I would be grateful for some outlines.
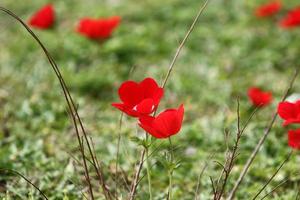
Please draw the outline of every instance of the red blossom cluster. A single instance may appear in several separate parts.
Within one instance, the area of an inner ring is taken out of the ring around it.
[[[255,13],[257,17],[268,17],[273,15],[277,13],[281,10],[282,6],[282,5],[280,1],[271,1],[273,2],[269,2],[260,6],[256,9]]]
[[[157,116],[151,116],[152,113],[156,111],[164,92],[163,88],[159,87],[155,80],[151,78],[147,78],[142,81],[138,83],[133,81],[127,81],[122,83],[118,91],[120,100],[123,102],[119,103],[113,103],[112,105],[128,115],[132,117],[137,117],[139,120],[139,125],[148,133],[157,138],[167,138],[178,133],[181,129],[184,113],[184,108],[182,104],[178,109],[168,109],[162,112]]]
[[[43,7],[34,14],[30,18],[28,23],[33,27],[40,29],[46,29],[50,28],[54,25],[55,19],[55,12],[53,7],[52,4],[47,4],[47,5]]]
[[[263,91],[259,88],[255,87],[250,87],[248,91],[248,96],[251,103],[256,107],[262,107],[266,106],[272,102],[272,93],[268,91]]]
[[[300,100],[299,100],[295,102],[287,102],[289,101],[280,102],[278,106],[278,113],[281,118],[284,119],[283,126],[287,126],[291,124],[300,124]],[[300,150],[300,129],[295,129],[297,130],[289,130],[288,133],[288,143],[290,147]]]
[[[285,18],[283,18],[280,22],[280,26],[284,28],[291,28],[296,27],[300,25],[300,8],[299,6],[293,9],[289,12],[288,13]]]
[[[182,104],[178,109],[168,109],[164,111],[157,116],[150,116],[157,108],[164,93],[163,88],[159,87],[157,83],[151,78],[147,78],[139,83],[132,81],[127,81],[122,84],[119,89],[119,96],[122,103],[113,103],[112,105],[128,115],[139,119],[139,125],[148,133],[157,138],[167,138],[179,132],[181,128],[184,114],[184,108]],[[87,17],[80,20],[76,29],[78,33],[92,40],[101,40],[109,38],[120,23],[121,18],[117,15],[112,17],[104,18],[93,18]],[[53,7],[51,4],[47,4],[30,17],[28,23],[33,27],[40,29],[48,29],[54,26],[55,20],[55,12]],[[300,123],[300,100],[294,103],[288,102],[287,101],[279,103],[278,108],[278,113],[281,118],[285,120],[283,126]],[[268,91],[263,91],[259,88],[255,87],[251,87],[248,91],[248,98],[255,107],[262,107],[266,106],[272,102],[272,93]],[[273,16],[281,10],[283,6],[280,0],[271,0],[271,1],[258,7],[255,11],[255,15],[260,18]],[[292,28],[300,26],[300,5],[287,13],[279,22],[280,27],[285,28]],[[288,131],[289,145],[293,148],[300,149],[300,129]]]
[[[256,16],[260,18],[269,17],[273,16],[278,13],[282,8],[283,6],[280,0],[270,0],[269,2],[260,6],[256,8],[255,13]],[[281,28],[287,29],[294,28],[298,26],[300,26],[300,6],[298,6],[288,11],[288,12],[278,23]]]
[[[284,119],[283,125],[284,127],[293,124],[300,124],[300,100],[299,100],[295,102],[290,102],[286,101],[282,102],[279,103],[277,111],[279,116],[283,119]],[[269,105],[272,101],[272,93],[269,91],[263,91],[259,88],[255,87],[251,87],[248,91],[248,97],[253,106],[258,107],[263,107]],[[300,129],[295,129],[297,130],[289,130],[288,133],[288,143],[290,147],[300,150]]]
[[[84,18],[80,20],[76,30],[79,34],[93,40],[103,40],[108,38],[112,35],[113,31],[117,28],[120,23],[121,18],[118,16],[112,16],[114,17],[105,18],[101,18],[95,19],[88,17]],[[43,7],[34,14],[31,17],[28,22],[29,25],[35,28],[42,29],[47,29],[52,28],[55,22],[55,13],[54,8],[51,4],[47,4],[47,5]]]
[[[105,39],[111,36],[112,33],[115,28],[119,25],[120,21],[120,17],[118,16],[112,16],[114,17],[106,18],[101,18],[97,19],[89,18],[89,17],[81,19],[78,25],[77,29],[78,33],[79,33],[84,36],[91,39]]]

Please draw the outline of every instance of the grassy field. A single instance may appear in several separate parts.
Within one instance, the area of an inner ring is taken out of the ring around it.
[[[246,121],[253,109],[247,98],[247,89],[252,86],[257,86],[273,92],[274,100],[271,105],[259,111],[250,124],[242,139],[237,160],[225,192],[231,189],[247,159],[263,133],[272,116],[295,69],[300,63],[299,57],[300,47],[300,29],[284,30],[278,27],[277,21],[286,11],[299,3],[295,0],[285,1],[286,5],[283,11],[276,17],[267,19],[257,19],[253,14],[255,7],[266,1],[238,1],[212,0],[204,12],[186,44],[166,86],[166,93],[159,110],[168,107],[176,107],[183,102],[186,110],[183,127],[180,133],[171,139],[176,147],[175,158],[181,163],[174,173],[173,199],[187,200],[194,199],[198,175],[206,161],[208,166],[201,180],[200,195],[201,199],[211,199],[212,189],[209,176],[218,179],[221,168],[214,160],[223,163],[226,149],[224,138],[224,130],[230,131],[230,146],[233,142],[237,125],[236,108],[237,104],[236,97],[240,97],[242,124]],[[116,151],[120,113],[110,105],[118,100],[117,91],[119,84],[128,79],[139,81],[146,77],[153,77],[161,83],[175,52],[203,1],[189,0],[153,0],[149,1],[127,0],[94,0],[60,1],[51,1],[56,9],[57,19],[55,27],[51,30],[43,31],[35,30],[56,61],[78,105],[78,109],[87,130],[94,140],[96,152],[103,165],[107,182],[114,190]],[[19,24],[3,13],[0,18],[0,168],[14,169],[26,176],[44,191],[50,199],[83,199],[82,193],[88,193],[83,183],[83,170],[76,160],[80,158],[76,137],[67,113],[66,105],[58,82],[46,58],[37,44]],[[276,120],[275,125],[249,171],[237,194],[237,199],[251,199],[274,172],[290,151],[287,142],[286,130],[281,127],[281,120]],[[123,18],[121,25],[110,39],[100,45],[80,36],[73,31],[80,17],[91,16],[93,17],[119,15]],[[135,136],[143,137],[142,131],[133,119],[124,116],[121,132],[121,145],[120,166],[129,185],[133,178],[134,168],[142,148],[131,139]],[[265,191],[269,191],[289,175],[290,179],[270,196],[274,199],[295,199],[300,186],[300,176],[294,174],[299,172],[299,153],[295,152],[290,161],[286,164]],[[20,177],[3,173],[0,177],[0,199],[39,199],[39,193],[27,184]],[[168,148],[168,140],[163,140],[162,149],[151,158],[152,168],[152,183],[154,199],[166,199],[168,179],[165,163],[165,154]],[[1,0],[0,5],[13,11],[26,21],[32,13],[47,2],[43,0],[29,1],[21,1]],[[138,189],[137,199],[148,199],[147,177],[144,177]],[[118,189],[120,199],[125,199],[128,192],[124,181],[120,178]],[[290,94],[300,93],[300,86],[298,78]],[[104,199],[95,181],[95,190],[97,199]],[[142,177],[147,172],[143,168]]]

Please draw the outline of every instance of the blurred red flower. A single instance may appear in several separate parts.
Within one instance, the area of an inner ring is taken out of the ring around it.
[[[288,13],[279,23],[279,25],[283,28],[293,28],[297,26],[300,26],[300,6],[297,7],[290,11]]]
[[[293,123],[300,123],[300,100],[296,101],[298,102],[292,103],[287,101],[283,102],[280,102],[278,106],[278,113],[281,118],[285,120],[283,124],[283,126],[286,126]]]
[[[300,129],[295,129],[297,130],[289,130],[288,133],[288,145],[293,148],[296,149],[300,150]]]
[[[258,107],[262,107],[267,105],[271,103],[272,99],[272,93],[270,92],[265,92],[260,89],[256,87],[251,87],[248,91],[248,95],[249,99],[254,106]]]
[[[114,17],[106,18],[101,18],[97,19],[89,18],[85,18],[81,19],[79,23],[77,28],[77,32],[86,37],[92,39],[96,40],[99,39],[105,39],[111,36],[116,27],[118,27],[119,24],[121,19],[119,16],[112,16]]]
[[[160,88],[153,78],[147,78],[139,83],[132,81],[127,81],[123,83],[120,87],[118,91],[120,99],[121,99],[122,103],[114,103],[111,105],[124,112],[130,116],[137,117],[144,115],[148,115],[155,111],[163,95],[163,88]]]
[[[51,4],[47,4],[47,5],[43,7],[39,10],[30,18],[28,23],[33,27],[41,29],[47,29],[52,27],[54,23],[55,19],[55,12],[53,7]]]
[[[157,138],[167,138],[178,133],[180,131],[182,124],[184,113],[184,106],[182,105],[177,109],[168,109],[159,114],[157,117],[147,116],[143,116],[139,118],[139,124],[143,129],[154,137]]]
[[[256,9],[255,14],[258,17],[268,17],[273,15],[279,12],[282,7],[282,5],[280,1],[276,0],[274,1],[270,1],[269,3],[265,4],[264,4],[260,6]]]

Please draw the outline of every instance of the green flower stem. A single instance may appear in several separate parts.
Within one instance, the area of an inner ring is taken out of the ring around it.
[[[150,200],[154,199],[151,197],[153,197],[152,192],[151,174],[149,158],[149,149],[150,145],[148,144],[149,142],[150,139],[151,141],[151,136],[150,138],[146,132],[146,144],[145,149],[146,153],[145,151],[146,155],[146,166],[147,174],[148,184],[149,196],[149,200]]]
[[[146,149],[146,167],[147,171],[148,183],[149,195],[149,199],[152,200],[152,189],[151,184],[152,186],[151,179],[150,164],[149,160],[148,147]]]
[[[169,174],[168,172],[169,177],[169,181],[168,196],[168,200],[171,200],[172,198],[172,191],[173,183],[172,179],[173,173],[173,158],[174,160],[173,148],[171,139],[169,136],[170,152],[170,156],[171,160],[170,158],[171,168],[169,170]]]

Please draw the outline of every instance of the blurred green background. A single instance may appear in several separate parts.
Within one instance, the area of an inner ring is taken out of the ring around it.
[[[278,21],[290,9],[300,3],[296,0],[285,0],[283,10],[276,16],[266,19],[259,19],[254,16],[254,8],[267,1],[260,0],[246,1],[211,0],[190,37],[182,52],[166,87],[165,97],[160,106],[160,110],[169,107],[175,107],[184,102],[186,110],[184,124],[180,133],[172,138],[176,148],[175,157],[182,164],[174,173],[174,199],[188,200],[194,198],[198,175],[207,160],[211,161],[201,180],[200,199],[211,199],[212,191],[209,176],[217,179],[221,169],[213,160],[224,162],[226,147],[224,140],[224,130],[229,130],[232,143],[236,130],[236,98],[240,96],[241,102],[242,123],[246,121],[253,109],[247,98],[247,89],[254,85],[273,92],[274,102],[256,115],[242,138],[238,159],[227,189],[231,188],[250,153],[257,143],[276,108],[277,104],[286,88],[295,68],[299,66],[300,28],[285,31],[277,26]],[[109,104],[118,101],[117,90],[120,84],[127,79],[139,81],[149,76],[161,82],[166,73],[171,60],[181,40],[204,1],[188,0],[148,0],[144,1],[132,0],[93,0],[61,1],[50,1],[55,7],[57,19],[53,29],[44,31],[34,30],[54,57],[78,105],[79,112],[89,133],[93,138],[97,154],[103,165],[108,185],[114,186],[116,150],[120,113]],[[39,46],[19,24],[5,14],[0,13],[0,168],[9,168],[19,171],[39,186],[52,199],[82,199],[82,192],[87,193],[83,186],[83,172],[81,166],[77,164],[75,158],[80,159],[76,137],[66,111],[66,105],[58,81]],[[280,126],[282,121],[278,120],[256,159],[237,194],[238,199],[250,199],[269,178],[289,152],[286,131]],[[101,45],[80,36],[74,31],[79,19],[86,16],[96,17],[118,15],[122,17],[122,23],[111,38]],[[120,164],[129,183],[132,179],[134,166],[141,150],[130,138],[136,136],[143,136],[134,119],[125,117],[123,121]],[[274,199],[293,199],[298,192],[300,176],[292,175],[299,170],[300,155],[296,152],[289,162],[267,188],[267,192],[287,176],[291,176],[287,183],[270,196]],[[17,176],[1,174],[0,179],[0,198],[5,199],[39,199],[39,194]],[[168,141],[163,141],[163,148],[151,159],[153,188],[155,199],[166,199],[168,181],[167,172],[164,165]],[[26,21],[38,9],[49,2],[44,0],[28,1],[1,0],[0,5],[11,10]],[[148,199],[147,181],[144,177],[138,189],[137,199]],[[124,180],[119,181],[119,194],[125,199],[128,192]],[[298,79],[291,93],[299,93],[300,85]],[[103,199],[100,193],[95,186],[98,198]]]

